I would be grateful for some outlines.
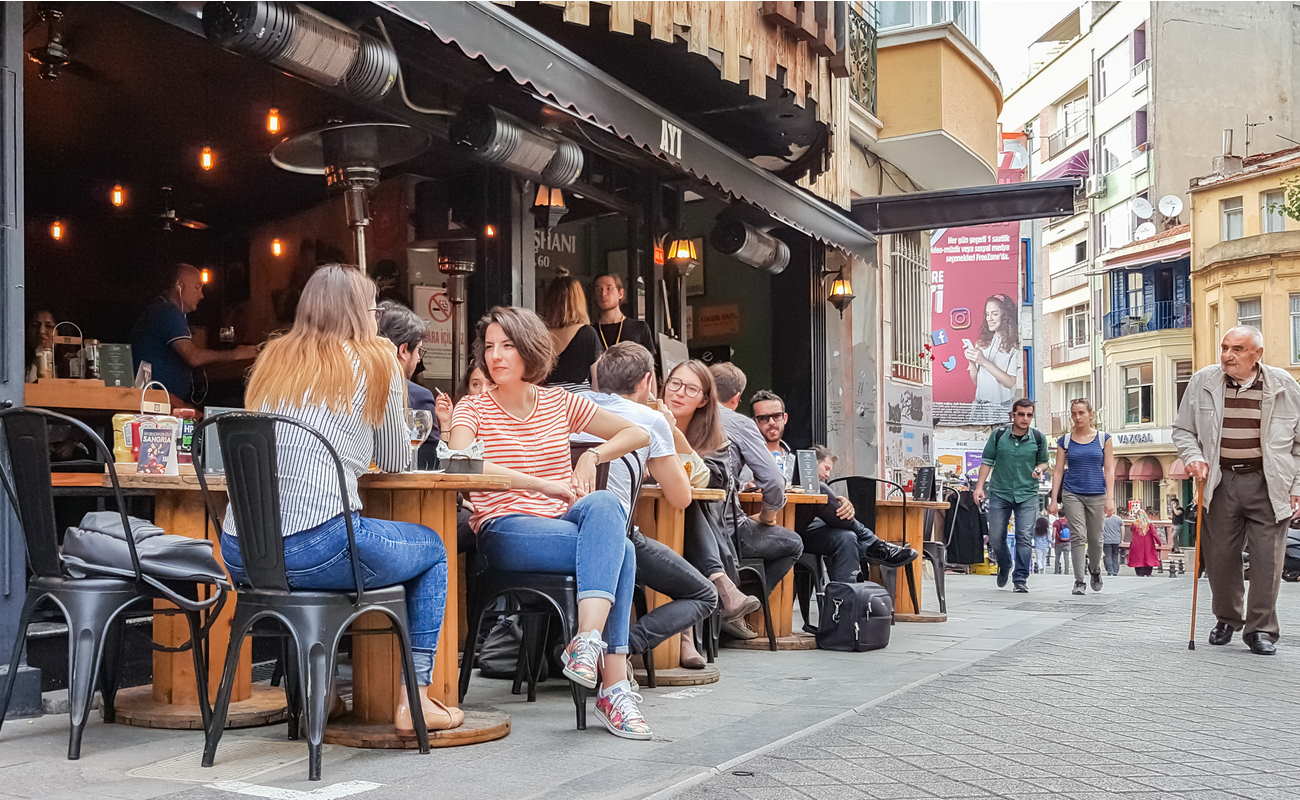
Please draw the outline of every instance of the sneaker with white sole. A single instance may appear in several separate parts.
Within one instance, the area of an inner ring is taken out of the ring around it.
[[[607,644],[601,640],[599,632],[593,630],[586,633],[580,633],[571,640],[562,654],[563,674],[572,681],[588,689],[593,689],[597,687],[599,671],[598,666],[606,651]]]
[[[621,682],[600,693],[595,704],[595,715],[604,724],[608,731],[618,737],[637,740],[648,740],[652,738],[652,732],[639,707],[639,703],[643,700],[642,696],[632,691],[625,682]]]

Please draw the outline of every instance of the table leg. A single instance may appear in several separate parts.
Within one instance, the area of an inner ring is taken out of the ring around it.
[[[815,639],[801,631],[795,632],[793,626],[793,615],[795,600],[793,569],[791,569],[770,593],[768,600],[778,649],[815,649]],[[745,618],[749,626],[760,634],[758,638],[744,642],[734,641],[728,644],[745,649],[767,649],[769,645],[766,634],[767,630],[762,611],[758,610]],[[795,504],[787,503],[779,513],[777,524],[790,530],[795,530]]]

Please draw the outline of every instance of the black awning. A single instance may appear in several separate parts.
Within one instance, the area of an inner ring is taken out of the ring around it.
[[[577,116],[631,142],[659,158],[741,200],[757,206],[778,221],[830,245],[858,253],[874,253],[875,237],[851,219],[845,212],[793,184],[786,183],[662,107],[640,95],[569,50],[493,4],[484,2],[383,2],[378,4],[431,31],[443,42],[454,44],[470,58],[482,58],[486,63]]]
[[[1077,177],[1063,179],[1001,184],[871,198],[854,202],[851,217],[874,235],[1071,215],[1075,212],[1074,197],[1082,182]]]

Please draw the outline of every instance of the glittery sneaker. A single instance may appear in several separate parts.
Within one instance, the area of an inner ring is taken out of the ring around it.
[[[571,640],[562,655],[563,673],[567,678],[588,689],[596,689],[598,681],[598,663],[604,656],[607,646],[601,639],[598,631],[593,630],[586,633],[580,633]]]
[[[641,740],[648,740],[652,738],[652,733],[639,708],[642,696],[630,690],[626,682],[622,682],[599,694],[595,706],[595,714],[613,735],[623,738]]]

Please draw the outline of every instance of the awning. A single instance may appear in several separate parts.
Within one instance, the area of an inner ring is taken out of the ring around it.
[[[853,202],[851,217],[874,235],[1071,215],[1074,211],[1074,196],[1081,183],[1078,177],[991,185],[948,190],[877,197]]]
[[[470,58],[481,58],[493,69],[506,72],[516,82],[531,88],[566,111],[631,142],[663,160],[741,200],[757,206],[778,221],[832,246],[863,254],[874,252],[876,238],[836,207],[807,192],[768,173],[666,109],[656,105],[552,39],[544,35],[490,2],[386,2],[378,4],[433,32],[444,43],[454,44]]]
[[[1141,253],[1133,256],[1106,261],[1103,272],[1123,268],[1137,268],[1185,259],[1190,256],[1190,246],[1186,246],[1166,251]]]
[[[1158,460],[1149,456],[1141,458],[1133,464],[1128,471],[1127,478],[1131,481],[1158,481],[1164,477],[1163,469]]]
[[[1131,461],[1126,458],[1120,457],[1115,459],[1114,477],[1118,480],[1127,480],[1131,467]]]
[[[1089,174],[1090,160],[1090,150],[1083,149],[1040,176],[1039,180],[1050,180],[1065,177],[1084,177]]]
[[[1181,480],[1191,478],[1190,474],[1187,469],[1186,465],[1182,458],[1177,458],[1171,465],[1166,474],[1169,478]]]

